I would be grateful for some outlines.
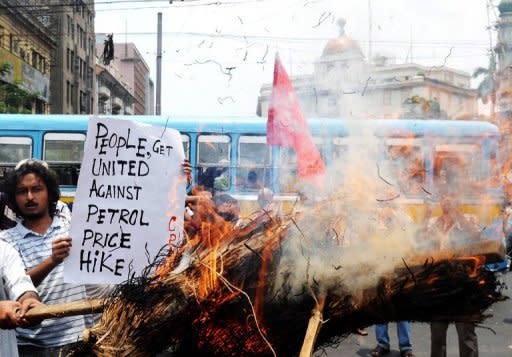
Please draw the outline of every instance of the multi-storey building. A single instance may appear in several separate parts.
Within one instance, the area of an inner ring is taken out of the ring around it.
[[[110,115],[108,114],[117,115],[119,114],[130,115],[134,114],[134,97],[126,85],[121,79],[121,75],[115,64],[105,65],[98,60],[96,67],[97,90],[96,91],[98,99],[97,104],[97,113],[101,114]]]
[[[341,30],[339,36],[328,41],[320,57],[314,64],[314,74],[291,78],[298,99],[305,115],[311,117],[376,118],[395,118],[406,117],[427,118],[432,117],[432,112],[426,113],[421,110],[426,104],[438,109],[438,115],[447,118],[460,119],[477,117],[477,91],[470,88],[470,75],[462,71],[443,66],[435,67],[428,67],[412,63],[396,64],[392,57],[378,56],[372,64],[367,61],[358,43],[344,33],[344,20],[339,20]],[[258,105],[259,114],[266,115],[273,84],[264,84],[261,89]]]
[[[133,96],[134,100],[134,115],[147,115],[154,114],[154,86],[149,73],[149,67],[143,58],[136,46],[132,43],[122,43],[116,44],[114,38],[114,55],[111,63],[116,67],[120,74],[119,80],[126,86]],[[102,54],[104,50],[104,45],[105,36],[100,34],[96,36],[96,49],[98,57],[102,60]]]
[[[51,11],[51,29],[56,38],[57,46],[51,70],[51,113],[75,114],[88,113],[94,113],[95,83],[94,73],[95,63],[95,50],[94,21],[95,15],[94,4],[93,0],[76,0],[68,3],[71,5],[63,5],[62,1],[54,0],[45,1],[51,6],[58,6],[58,11]]]
[[[2,8],[0,15],[0,65],[9,64],[10,70],[0,77],[0,81],[7,82],[16,85],[34,95],[33,102],[23,109],[36,113],[48,113],[50,97],[50,87],[51,55],[56,43],[50,34],[48,27],[50,23],[48,15],[48,8],[35,1],[0,1]]]

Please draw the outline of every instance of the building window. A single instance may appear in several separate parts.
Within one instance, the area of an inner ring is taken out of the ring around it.
[[[66,81],[66,103],[69,104],[70,104],[70,82],[68,81]]]
[[[73,106],[74,108],[75,103],[74,86],[74,84],[71,84],[70,87],[70,96],[71,96],[70,100],[71,106]]]
[[[72,30],[72,20],[70,16],[68,14],[67,16],[67,32],[68,36],[71,36]]]

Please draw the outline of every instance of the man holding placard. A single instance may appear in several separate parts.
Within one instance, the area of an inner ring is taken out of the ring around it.
[[[84,285],[65,284],[63,280],[63,267],[62,262],[69,254],[71,246],[71,239],[69,235],[69,220],[56,213],[57,202],[60,196],[60,192],[56,175],[45,162],[31,159],[20,162],[8,176],[5,183],[8,202],[15,212],[23,220],[14,227],[0,233],[0,238],[10,243],[20,254],[28,274],[37,288],[42,302],[48,304],[66,303],[86,298]],[[17,329],[19,350],[22,356],[53,356],[66,353],[73,343],[81,339],[83,331],[89,321],[88,317],[81,315],[76,316],[44,320],[39,324],[29,328],[21,328]]]

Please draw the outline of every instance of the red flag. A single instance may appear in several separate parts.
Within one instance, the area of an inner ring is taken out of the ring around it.
[[[291,83],[289,78],[277,54],[276,55],[274,68],[273,89],[272,94],[270,99],[267,124],[267,144],[270,145],[294,148],[297,156],[299,178],[314,184],[323,190],[323,181],[325,174],[325,167],[319,151],[314,143],[305,119],[302,114]]]

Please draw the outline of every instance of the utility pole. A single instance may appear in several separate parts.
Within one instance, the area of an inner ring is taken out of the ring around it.
[[[157,69],[156,78],[156,102],[155,115],[161,115],[161,76],[162,54],[162,13],[160,12],[158,13],[157,42],[157,52],[156,65]]]
[[[370,0],[368,0],[368,7],[369,25],[369,29],[368,52],[368,62],[371,66],[372,62],[372,31],[373,27],[372,22],[373,22],[372,17],[372,1]]]
[[[410,28],[410,45],[409,49],[410,55],[410,63],[413,63],[413,29],[412,31],[413,26],[411,23]]]

